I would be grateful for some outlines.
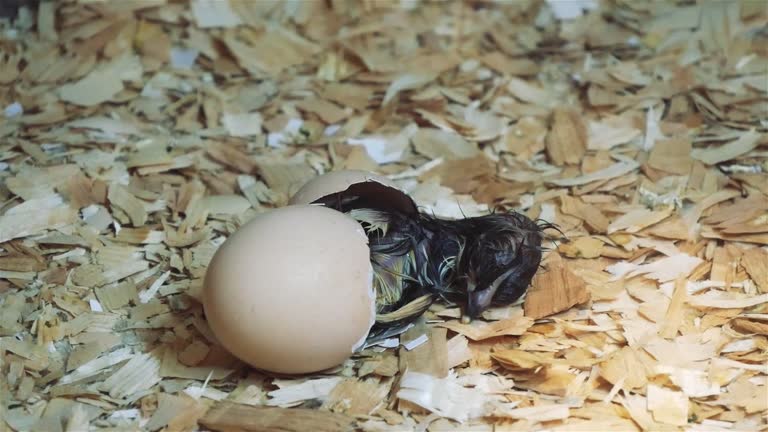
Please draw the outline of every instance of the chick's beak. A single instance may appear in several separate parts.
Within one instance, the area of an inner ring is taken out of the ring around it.
[[[512,267],[499,276],[488,286],[482,289],[478,289],[475,283],[472,279],[469,284],[467,302],[464,321],[468,321],[477,318],[490,306],[497,291],[502,283],[516,268]]]
[[[478,318],[490,306],[495,290],[489,288],[481,290],[476,290],[468,293],[467,306],[466,304],[465,316],[468,318],[467,321]]]

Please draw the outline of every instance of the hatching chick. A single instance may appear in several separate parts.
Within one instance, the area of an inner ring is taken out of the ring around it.
[[[455,221],[459,231],[465,239],[464,253],[459,257],[457,267],[458,279],[463,282],[466,295],[464,318],[465,322],[478,317],[489,307],[509,305],[518,300],[525,292],[540,265],[542,257],[542,243],[544,236],[544,230],[555,226],[544,222],[536,223],[523,214],[513,212],[504,212],[463,219]]]
[[[443,293],[448,291],[454,284],[456,258],[460,249],[460,237],[452,231],[453,225],[448,221],[426,218],[422,215],[412,215],[394,211],[386,211],[367,208],[357,208],[346,212],[360,222],[368,234],[372,265],[374,269],[374,285],[377,295],[377,317],[372,336],[393,332],[417,318]]]
[[[337,196],[325,200],[323,204],[348,214],[359,222],[368,235],[377,297],[377,319],[369,340],[395,333],[420,316],[438,299],[463,305],[465,321],[479,317],[488,307],[512,304],[523,295],[540,264],[542,253],[543,230],[552,226],[545,223],[537,223],[520,213],[498,213],[455,220],[447,220],[423,214],[409,214],[384,208],[374,208],[375,203],[358,196]]]

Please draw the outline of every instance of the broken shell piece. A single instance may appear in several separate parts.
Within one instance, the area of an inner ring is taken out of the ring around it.
[[[339,202],[343,202],[348,199],[360,198],[366,200],[366,207],[394,209],[407,213],[414,214],[418,212],[417,205],[411,197],[395,185],[392,181],[385,177],[368,171],[358,170],[342,170],[327,173],[317,177],[304,184],[296,194],[290,199],[289,204],[309,204],[318,203],[327,204]]]

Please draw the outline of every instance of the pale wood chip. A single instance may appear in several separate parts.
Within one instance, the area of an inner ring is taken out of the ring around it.
[[[583,175],[570,178],[552,180],[548,180],[549,183],[560,186],[576,186],[598,181],[616,178],[630,173],[639,167],[639,164],[633,160],[628,158],[616,156],[616,158],[620,160],[620,162],[603,169]]]
[[[633,277],[639,275],[644,275],[648,278],[655,279],[661,282],[665,282],[673,280],[680,276],[687,276],[704,261],[700,258],[683,253],[677,255],[661,258],[647,264],[641,264],[637,265],[626,262],[622,262],[606,267],[606,271],[610,272],[618,278],[622,278]]]
[[[303,185],[312,178],[316,177],[316,172],[306,162],[280,162],[268,159],[259,159],[257,162],[257,170],[268,186],[275,191],[286,195],[290,195],[296,192]]]
[[[727,292],[710,291],[704,294],[689,297],[688,302],[691,306],[702,308],[719,308],[723,309],[736,308],[744,308],[759,305],[768,302],[768,293],[755,296],[745,295],[737,293]]]
[[[160,369],[162,353],[166,348],[159,348],[147,353],[143,353],[132,355],[129,361],[103,382],[99,387],[103,391],[107,391],[113,398],[127,398],[135,394],[148,390],[161,381]]]
[[[165,239],[165,232],[154,230],[145,226],[140,228],[121,228],[115,239],[117,241],[126,243],[139,245],[140,244],[157,244],[162,243]]]
[[[448,372],[448,354],[446,337],[447,331],[442,328],[431,328],[427,331],[426,326],[422,325],[417,325],[409,330],[401,336],[401,344],[405,341],[418,339],[424,335],[428,338],[426,342],[410,350],[405,347],[400,347],[399,358],[399,368],[401,372],[408,370],[428,374],[440,378],[447,376]]]
[[[656,142],[649,156],[648,163],[653,168],[674,174],[683,175],[688,175],[693,165],[690,157],[692,146],[690,139],[680,138],[674,139],[660,140]]]
[[[728,234],[721,231],[715,231],[708,227],[704,227],[701,232],[701,236],[708,239],[718,239],[726,241],[739,242],[753,243],[761,245],[768,245],[768,233],[744,234]]]
[[[447,160],[464,159],[476,156],[480,152],[475,144],[469,142],[456,133],[430,128],[421,128],[411,137],[415,150],[433,159],[443,158]]]
[[[245,137],[259,135],[262,133],[262,123],[263,119],[260,113],[224,113],[222,116],[222,123],[229,133],[231,135],[237,137]]]
[[[202,209],[211,214],[222,215],[237,215],[242,213],[251,207],[250,201],[239,195],[213,195],[204,198],[199,201],[199,204]]]
[[[692,157],[709,165],[713,165],[733,159],[745,154],[756,148],[760,141],[764,138],[764,134],[759,133],[752,129],[742,134],[739,138],[724,145],[712,148],[702,149],[694,149],[691,154]]]
[[[199,28],[224,27],[234,27],[242,23],[241,18],[234,11],[228,2],[220,2],[208,0],[193,0],[190,5],[192,14]]]
[[[22,272],[35,271],[39,271],[43,270],[47,267],[44,260],[34,256],[18,255],[9,255],[0,257],[0,270]]]
[[[648,402],[646,396],[639,394],[631,394],[627,391],[623,391],[623,396],[621,399],[622,406],[626,409],[630,417],[644,430],[664,430],[669,427],[662,423],[657,422],[648,408]]]
[[[369,415],[381,405],[389,392],[390,386],[371,380],[360,381],[353,379],[347,379],[335,386],[323,404],[321,409],[326,409],[330,411],[355,416]]]
[[[675,288],[668,308],[665,315],[659,335],[667,339],[676,337],[684,318],[684,309],[687,298],[687,285],[688,281],[684,277],[680,277],[675,282]]]
[[[296,105],[300,110],[316,115],[324,122],[329,125],[338,123],[350,116],[352,112],[343,109],[331,102],[320,99],[309,99],[298,102]]]
[[[130,276],[148,269],[150,264],[145,261],[132,261],[125,262],[118,266],[109,266],[107,271],[103,265],[95,264],[85,264],[75,269],[72,273],[72,282],[77,285],[82,286],[96,287],[120,281]]]
[[[687,397],[705,397],[717,395],[721,393],[721,389],[719,385],[710,381],[708,372],[704,370],[680,368],[663,365],[656,365],[654,372],[668,375],[671,381],[680,388]]]
[[[546,147],[547,153],[552,161],[555,165],[572,164],[580,163],[587,149],[587,129],[579,113],[575,109],[556,108],[553,113],[553,123],[552,128],[546,140]]]
[[[596,258],[600,256],[604,253],[604,242],[594,237],[579,237],[567,243],[563,243],[559,245],[557,251],[570,258]]]
[[[649,371],[646,368],[635,348],[625,347],[613,353],[604,361],[600,363],[600,376],[613,384],[621,384],[619,388],[630,389],[634,389],[643,387],[648,383],[647,376]]]
[[[95,359],[107,351],[117,346],[121,341],[119,337],[110,333],[105,333],[102,338],[77,346],[71,353],[67,361],[67,366],[66,371],[69,372],[76,369],[85,364]]]
[[[64,333],[68,336],[75,336],[86,330],[93,332],[113,332],[115,326],[120,319],[120,315],[110,313],[94,312],[87,312],[80,314],[73,319],[66,322],[63,326]]]
[[[560,197],[561,203],[561,212],[577,217],[582,220],[597,233],[606,233],[609,227],[610,221],[596,206],[585,203],[578,198],[565,195]]]
[[[110,203],[126,213],[130,219],[134,227],[142,227],[147,221],[148,215],[143,202],[130,193],[124,186],[118,184],[114,184],[109,187],[108,198]]]
[[[220,429],[231,430],[273,430],[278,429],[287,432],[301,432],[310,430],[320,432],[341,432],[354,430],[353,418],[342,414],[303,408],[288,409],[271,407],[258,407],[241,405],[225,401],[221,401],[213,405],[199,421],[202,426],[216,430]]]
[[[270,398],[266,404],[273,406],[287,407],[296,406],[307,400],[318,399],[324,400],[329,397],[334,388],[343,382],[343,377],[334,376],[332,377],[304,380],[300,379],[296,380],[282,380],[274,382],[279,388],[268,393]]]
[[[504,150],[508,151],[516,155],[519,160],[529,160],[532,156],[545,149],[545,140],[547,133],[547,129],[544,123],[535,117],[527,116],[522,118],[507,131],[506,138],[503,142],[505,146]]]
[[[504,75],[525,76],[533,76],[538,72],[539,68],[538,64],[526,58],[511,58],[498,51],[493,51],[491,52],[480,56],[478,60],[489,67]]]
[[[147,319],[164,313],[168,313],[170,310],[169,306],[160,302],[155,299],[148,302],[142,302],[129,310],[131,319],[137,321],[142,321]]]
[[[118,93],[124,89],[122,79],[111,71],[106,69],[99,69],[94,71],[78,82],[62,86],[59,90],[59,95],[64,101],[83,106],[94,106],[110,100]]]
[[[206,413],[207,408],[204,404],[184,395],[177,396],[164,393],[159,393],[157,396],[158,404],[157,408],[144,426],[148,430],[152,431],[161,429],[168,426],[168,430],[184,430],[195,427],[198,420]]]
[[[660,210],[639,209],[631,211],[612,221],[606,232],[610,234],[619,231],[623,231],[631,233],[635,233],[643,229],[658,223],[672,215],[673,211],[673,207],[668,207]]]
[[[65,425],[64,431],[69,432],[73,432],[79,430],[84,430],[81,425],[86,425],[99,416],[102,411],[96,407],[69,399],[65,398],[53,398],[46,406],[43,415],[31,430],[61,430],[62,425]]]
[[[734,257],[730,256],[729,250],[724,247],[717,247],[712,258],[712,266],[710,272],[710,279],[714,281],[723,282],[727,280],[732,272],[733,268],[732,264]]]
[[[449,369],[456,367],[472,359],[473,358],[473,354],[469,347],[468,339],[462,335],[456,335],[447,341],[446,345],[447,353],[447,365]]]
[[[81,175],[79,167],[72,164],[64,164],[45,168],[29,167],[22,168],[16,176],[11,177],[6,180],[6,184],[9,190],[25,200],[31,200],[37,198],[44,198],[54,193],[54,191],[71,178]]]
[[[0,346],[2,349],[29,360],[30,361],[24,363],[26,367],[35,370],[41,370],[48,366],[49,362],[49,356],[44,346],[36,344],[36,343],[30,340],[19,340],[14,337],[2,337],[0,340]]]
[[[304,63],[310,56],[318,51],[318,47],[297,34],[288,31],[280,27],[275,27],[268,31],[264,30],[250,38],[249,43],[242,42],[233,31],[226,31],[222,40],[231,51],[242,67],[257,76],[262,76],[266,73],[272,75],[277,75],[284,69],[291,66]]]
[[[393,355],[391,356],[387,356],[379,363],[378,363],[373,371],[374,374],[384,377],[392,377],[396,375],[399,371],[398,358]]]
[[[438,326],[443,327],[463,335],[472,340],[477,341],[500,336],[518,336],[523,334],[532,326],[534,321],[531,317],[517,317],[498,321],[491,323],[487,323],[480,321],[475,321],[469,324],[463,324],[457,320],[437,324]]]
[[[399,399],[413,403],[442,416],[462,422],[469,419],[483,416],[487,410],[486,401],[490,398],[481,389],[465,387],[456,382],[454,377],[439,378],[426,374],[408,371],[403,374],[400,383],[400,388],[396,394]]]
[[[131,302],[138,303],[138,293],[134,284],[130,282],[116,285],[110,285],[93,288],[96,296],[102,305],[111,311],[117,310]]]
[[[653,384],[649,384],[647,390],[648,409],[652,412],[655,420],[662,423],[682,426],[688,423],[689,402],[687,397],[681,392],[670,390]]]
[[[553,99],[550,93],[546,90],[538,86],[529,83],[521,79],[512,77],[507,84],[507,90],[514,96],[520,100],[534,104],[538,104],[547,106],[553,104]]]
[[[202,341],[196,340],[185,348],[185,349],[178,354],[178,358],[179,362],[187,366],[196,366],[206,358],[210,351],[210,347]]]
[[[768,293],[768,251],[760,248],[752,248],[745,251],[741,257],[741,261],[740,262],[762,293]]]
[[[511,409],[503,412],[503,416],[516,419],[530,420],[534,422],[542,422],[567,419],[570,415],[570,410],[568,405],[547,405],[543,404],[538,406]]]
[[[175,350],[167,349],[162,354],[162,361],[159,373],[162,378],[171,377],[192,379],[202,381],[207,379],[218,380],[223,379],[235,371],[234,370],[225,368],[218,366],[206,366],[188,367],[178,361],[178,354]]]
[[[40,199],[34,199],[12,208],[0,217],[0,243],[19,238],[41,233],[47,230],[59,228],[75,223],[78,219],[76,210],[63,204],[60,197],[51,197]]]
[[[639,137],[642,133],[640,129],[630,124],[623,124],[620,118],[612,118],[602,122],[590,121],[588,129],[588,148],[592,150],[608,150],[614,147],[631,141]]]
[[[417,89],[431,82],[436,78],[436,74],[423,71],[418,72],[408,72],[399,76],[392,81],[386,91],[381,105],[386,105],[396,97],[402,91]]]
[[[126,168],[134,168],[158,165],[170,164],[175,160],[167,150],[167,144],[160,142],[156,142],[154,143],[143,147],[136,152],[131,154],[127,159],[126,164]]]
[[[559,258],[557,262],[553,261],[548,264],[549,269],[539,271],[534,277],[531,283],[531,287],[526,296],[524,304],[525,316],[534,319],[538,319],[568,309],[574,305],[581,304],[588,301],[590,297],[584,280],[571,271],[568,264]]]
[[[59,381],[60,384],[64,384],[73,383],[90,377],[98,374],[104,370],[133,357],[129,348],[121,348],[91,360],[80,366],[70,373],[62,377]]]

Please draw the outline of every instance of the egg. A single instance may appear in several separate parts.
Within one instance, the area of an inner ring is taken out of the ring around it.
[[[360,170],[340,170],[326,173],[312,179],[306,183],[291,197],[289,204],[308,204],[322,202],[329,202],[349,196],[357,196],[365,198],[376,207],[380,207],[399,210],[406,213],[414,214],[418,212],[416,204],[408,194],[398,188],[392,181],[385,177],[368,171]]]
[[[315,372],[339,365],[362,346],[375,320],[375,294],[372,287],[373,272],[365,232],[355,220],[342,213],[317,205],[292,205],[259,214],[229,237],[216,252],[206,273],[203,292],[204,311],[211,330],[223,347],[242,360],[256,368],[278,373],[294,374]]]

